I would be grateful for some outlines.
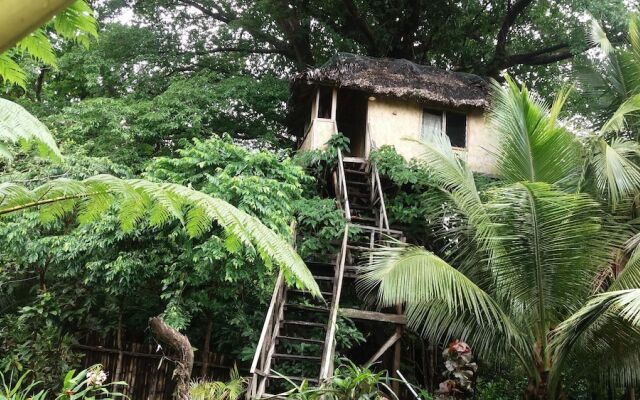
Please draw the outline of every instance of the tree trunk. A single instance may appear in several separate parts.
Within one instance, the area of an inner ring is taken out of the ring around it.
[[[208,322],[205,335],[205,339],[202,352],[202,369],[201,374],[203,378],[207,377],[209,364],[210,342],[213,325],[213,320],[208,316]]]
[[[543,374],[540,382],[536,382],[530,379],[525,396],[525,400],[551,400],[548,389],[547,374]]]
[[[168,357],[177,364],[172,375],[176,380],[176,388],[173,397],[178,400],[190,400],[190,395],[189,390],[190,386],[191,372],[193,367],[194,357],[193,350],[187,337],[168,325],[160,317],[153,317],[149,319],[150,330],[158,341],[167,345],[171,352],[174,358]]]
[[[116,344],[118,352],[118,356],[117,361],[116,368],[113,381],[120,381],[122,372],[123,354],[122,333],[123,329],[122,324],[122,310],[120,309],[118,317],[118,321],[116,337]]]

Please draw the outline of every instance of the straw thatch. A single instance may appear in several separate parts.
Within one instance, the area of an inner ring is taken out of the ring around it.
[[[369,93],[446,107],[461,108],[485,108],[488,104],[488,84],[486,80],[476,75],[447,71],[433,67],[420,65],[403,59],[375,58],[343,53],[339,53],[333,57],[325,64],[318,68],[310,69],[297,75],[294,79],[294,86],[320,84],[354,89]]]

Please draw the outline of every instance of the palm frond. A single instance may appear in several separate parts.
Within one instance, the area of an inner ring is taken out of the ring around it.
[[[589,295],[589,285],[594,275],[609,258],[612,249],[622,247],[623,239],[616,229],[605,224],[599,204],[583,194],[569,194],[544,183],[520,183],[511,186],[497,189],[487,206],[496,225],[496,234],[491,244],[503,249],[493,261],[493,270],[499,283],[496,296],[525,306],[521,309],[522,318],[536,322],[537,338],[545,337],[550,326],[554,326],[578,308]]]
[[[35,143],[41,155],[47,156],[56,159],[61,158],[61,154],[54,139],[44,124],[27,111],[20,105],[4,99],[0,99],[0,143],[5,145],[4,150],[1,154],[7,155],[8,150],[7,144],[22,144],[27,146],[32,143]]]
[[[622,271],[615,279],[608,289],[611,291],[640,288],[640,248],[636,247],[624,267]]]
[[[513,80],[507,76],[505,87],[494,81],[493,88],[492,107],[489,114],[490,125],[498,132],[498,142],[496,152],[496,166],[499,176],[507,182],[517,182],[522,181],[556,183],[578,176],[580,149],[579,144],[571,133],[557,123],[557,117],[568,95],[568,91],[564,90],[559,93],[554,105],[550,108],[536,96],[530,94],[524,86],[519,88]]]
[[[592,17],[590,24],[590,33],[588,37],[588,41],[591,45],[599,47],[603,54],[607,55],[613,51],[613,47],[606,34],[596,19]]]
[[[609,120],[607,120],[600,130],[601,135],[612,132],[619,132],[624,131],[627,126],[627,117],[632,114],[637,113],[640,109],[640,95],[633,95],[622,103],[616,110]]]
[[[442,325],[425,327],[425,310],[436,302],[447,309],[447,314],[458,315],[466,313],[473,317],[466,320],[469,326],[484,327],[492,327],[494,334],[500,333],[509,340],[519,336],[508,317],[497,303],[485,292],[463,274],[431,252],[417,247],[396,245],[377,249],[369,253],[369,264],[363,267],[357,283],[359,290],[370,293],[377,291],[378,302],[382,306],[392,306],[398,304],[407,304],[409,310],[407,314],[408,325],[417,331],[429,329],[450,331],[451,321],[442,321]]]
[[[118,208],[118,214],[123,230],[130,230],[144,221],[153,226],[161,226],[172,220],[185,221],[188,233],[192,236],[201,236],[208,233],[214,222],[223,228],[227,236],[249,247],[253,246],[267,263],[273,261],[286,272],[288,280],[318,296],[319,292],[318,285],[300,257],[286,241],[260,222],[257,218],[238,209],[225,201],[177,184],[152,182],[139,179],[127,180],[108,175],[98,175],[82,181],[63,179],[53,180],[33,189],[14,183],[8,182],[0,184],[0,216],[35,207],[39,208],[41,218],[46,221],[60,218],[72,212],[76,212],[80,222],[90,222],[100,218],[103,212],[115,204]]]
[[[637,142],[633,142],[620,138],[614,138],[609,145],[604,139],[597,140],[594,144],[590,160],[593,177],[596,186],[601,195],[605,197],[614,207],[622,200],[636,194],[640,191],[640,167],[634,162],[633,158],[640,155],[640,147]]]
[[[488,236],[487,230],[489,226],[488,218],[481,201],[480,195],[477,189],[472,171],[466,163],[454,152],[447,135],[441,132],[432,135],[431,140],[427,142],[417,142],[423,149],[420,159],[428,169],[431,178],[434,184],[451,199],[457,210],[464,214],[482,244],[484,238]]]
[[[601,379],[623,385],[637,385],[640,381],[640,356],[636,350],[640,345],[640,289],[631,289],[606,292],[595,296],[584,306],[564,321],[553,331],[551,343],[553,350],[554,362],[560,366],[571,358],[572,353],[587,353],[596,358],[600,366]],[[550,377],[553,381],[559,381],[561,368],[555,368],[557,372]]]

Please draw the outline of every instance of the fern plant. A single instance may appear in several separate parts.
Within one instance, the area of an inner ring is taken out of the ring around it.
[[[256,218],[238,209],[227,202],[181,185],[155,182],[139,179],[122,179],[108,175],[99,175],[81,181],[68,179],[56,179],[33,188],[12,182],[0,183],[0,216],[34,208],[38,209],[44,222],[74,214],[82,224],[97,220],[111,207],[117,207],[122,228],[127,231],[144,222],[152,226],[162,226],[173,220],[180,221],[192,237],[205,235],[215,222],[225,230],[227,247],[231,251],[237,250],[241,246],[254,247],[266,263],[274,262],[285,271],[288,281],[317,295],[319,291],[318,285],[300,257],[289,243],[263,224]],[[11,143],[22,143],[26,146],[35,141],[43,154],[59,159],[60,152],[47,128],[24,109],[3,99],[1,105],[8,105],[0,110],[0,142],[6,158],[12,155]]]
[[[57,36],[80,44],[87,47],[91,38],[97,36],[97,25],[93,11],[86,0],[75,0],[71,5],[56,16],[44,26],[33,32],[21,40],[12,48],[5,52],[0,54],[0,77],[7,85],[16,85],[26,88],[26,73],[24,68],[16,61],[22,57],[26,57],[39,63],[54,69],[58,68],[57,61],[52,42],[52,33]]]

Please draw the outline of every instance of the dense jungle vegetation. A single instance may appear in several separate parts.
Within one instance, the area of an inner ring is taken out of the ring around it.
[[[290,1],[278,0],[78,0],[69,9],[0,57],[0,216],[0,372],[5,379],[21,376],[53,393],[99,375],[91,369],[65,376],[79,366],[80,354],[74,346],[89,336],[120,337],[139,342],[150,342],[149,318],[159,315],[201,352],[218,351],[245,363],[252,358],[279,267],[292,284],[317,290],[301,258],[328,250],[341,235],[345,220],[324,191],[324,167],[335,160],[335,147],[349,145],[338,136],[327,150],[295,154],[295,139],[287,131],[288,78],[307,67],[320,65],[338,51],[397,58],[496,78],[491,119],[502,138],[498,149],[499,177],[474,176],[445,143],[427,144],[423,160],[407,162],[388,146],[371,154],[384,178],[390,221],[407,232],[410,245],[379,250],[362,283],[379,291],[384,304],[407,303],[412,342],[441,353],[454,338],[470,343],[479,367],[472,381],[477,398],[495,400],[520,398],[543,399],[634,399],[640,368],[640,261],[637,218],[640,189],[640,37],[635,0],[461,0]],[[342,360],[335,398],[377,398],[382,375]],[[49,129],[56,143],[40,138],[39,152],[2,134],[17,116],[40,130],[40,123],[25,116],[28,111]],[[338,353],[363,340],[364,333],[344,318],[338,337]],[[243,390],[236,374],[227,386],[205,387],[194,398],[222,398]],[[430,378],[420,366],[407,375],[417,386],[435,391],[444,367]],[[298,399],[328,396],[301,386]],[[292,222],[297,221],[297,255],[292,248]],[[356,376],[361,393],[349,392]]]

